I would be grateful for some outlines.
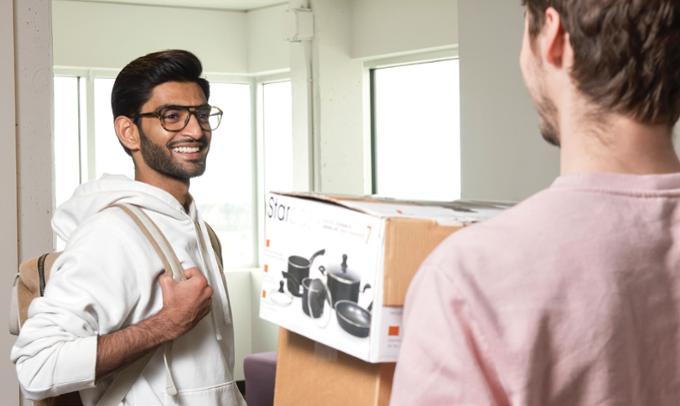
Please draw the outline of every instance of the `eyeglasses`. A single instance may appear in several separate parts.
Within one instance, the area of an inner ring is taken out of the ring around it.
[[[223,111],[217,107],[206,104],[198,106],[184,106],[174,105],[162,106],[152,112],[141,113],[135,114],[135,120],[141,117],[155,117],[159,119],[162,127],[167,131],[175,132],[183,130],[188,124],[192,114],[196,117],[200,127],[206,131],[211,131],[215,130],[219,127],[223,113]]]

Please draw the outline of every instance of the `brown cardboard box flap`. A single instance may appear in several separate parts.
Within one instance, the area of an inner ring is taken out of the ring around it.
[[[274,406],[346,406],[350,405],[373,406],[387,406],[389,402],[395,363],[371,364],[327,347],[320,348],[321,344],[283,329],[279,329],[279,349],[278,347]]]
[[[333,205],[382,218],[396,217],[401,218],[413,218],[434,219],[443,224],[468,224],[484,220],[498,212],[511,206],[510,202],[475,201],[469,200],[445,201],[424,201],[406,200],[367,195],[326,194],[310,192],[271,192],[276,195],[291,197]]]
[[[382,303],[386,306],[403,306],[406,292],[411,281],[422,263],[434,248],[452,233],[462,228],[464,226],[442,226],[431,220],[400,218],[391,218],[386,220],[385,235],[384,295]]]

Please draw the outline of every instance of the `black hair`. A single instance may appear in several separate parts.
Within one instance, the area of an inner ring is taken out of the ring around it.
[[[142,107],[149,99],[154,88],[159,85],[171,81],[196,83],[202,90],[207,101],[210,94],[209,82],[200,76],[202,72],[202,65],[199,59],[189,51],[181,50],[165,50],[148,54],[134,60],[125,66],[118,75],[114,83],[111,96],[111,105],[114,119],[121,115],[134,119]],[[129,150],[124,147],[127,153],[131,154]]]
[[[183,50],[166,50],[148,54],[134,60],[124,67],[118,75],[113,86],[111,97],[111,104],[114,118],[122,115],[132,118],[139,113],[142,105],[147,102],[151,95],[153,88],[163,83],[172,81],[183,82],[192,82],[198,84],[208,100],[210,92],[208,80],[200,77],[202,70],[201,61],[193,53]]]

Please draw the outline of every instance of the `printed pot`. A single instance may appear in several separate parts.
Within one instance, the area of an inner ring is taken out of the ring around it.
[[[301,256],[293,255],[288,258],[288,266],[287,268],[288,272],[282,272],[283,276],[287,279],[287,287],[289,292],[296,297],[300,297],[302,294],[301,284],[303,279],[308,277],[310,268],[313,262],[316,257],[325,254],[325,248],[313,254],[309,259]]]
[[[318,318],[323,314],[325,302],[328,300],[326,289],[321,279],[314,279],[306,278],[302,280],[302,287],[303,291],[302,296],[302,309],[305,314],[313,318]]]
[[[323,266],[319,267],[320,272],[325,275],[327,279],[326,283],[330,297],[331,305],[335,308],[336,303],[341,300],[347,300],[357,303],[359,297],[361,282],[361,277],[355,272],[348,269],[347,260],[347,255],[343,254],[342,264],[337,267],[330,267],[327,269]],[[363,289],[364,291],[371,286],[367,284]]]

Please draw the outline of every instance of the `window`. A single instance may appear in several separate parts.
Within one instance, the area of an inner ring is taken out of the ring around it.
[[[257,265],[257,237],[255,157],[252,123],[251,83],[225,83],[211,80],[211,92],[210,103],[219,106],[224,112],[222,123],[213,135],[205,175],[192,180],[191,189],[204,219],[209,222],[218,234],[223,244],[225,268],[249,267]],[[134,173],[131,158],[124,152],[115,135],[110,104],[110,97],[114,79],[110,77],[98,77],[89,71],[69,76],[56,76],[54,90],[55,104],[55,193],[57,206],[67,199],[79,183],[95,179],[106,173],[124,174],[133,179]],[[90,122],[85,119],[88,111],[92,112]],[[56,248],[63,248],[63,242],[59,241]],[[88,101],[87,94],[92,95]]]
[[[54,106],[54,157],[55,205],[59,205],[69,198],[74,189],[78,186],[81,180],[80,161],[80,139],[79,135],[82,122],[80,118],[80,103],[81,97],[80,92],[82,81],[79,77],[54,77],[54,86],[55,101]]]
[[[398,198],[425,200],[454,200],[460,198],[459,79],[459,67],[457,58],[432,62],[373,69],[371,73],[372,96],[373,192],[379,195]]]
[[[256,245],[257,229],[255,198],[255,182],[253,138],[251,111],[251,97],[249,84],[211,83],[210,102],[225,111],[219,128],[213,134],[205,175],[191,180],[191,191],[197,202],[204,219],[210,223],[219,235],[223,247],[225,267],[242,267],[255,266],[257,262],[257,249]]]
[[[111,108],[111,93],[115,79],[113,78],[103,78],[97,77],[93,79],[94,89],[94,123],[93,121],[94,134],[90,139],[94,146],[94,155],[90,163],[94,169],[94,179],[98,179],[105,174],[120,174],[125,175],[130,178],[134,178],[134,168],[130,157],[121,146],[115,133],[113,123],[114,119]]]

